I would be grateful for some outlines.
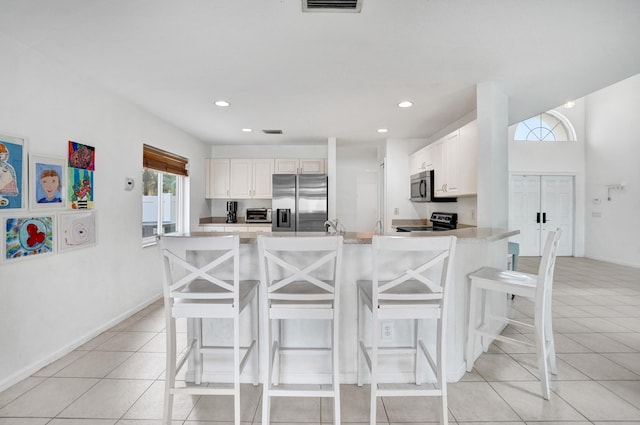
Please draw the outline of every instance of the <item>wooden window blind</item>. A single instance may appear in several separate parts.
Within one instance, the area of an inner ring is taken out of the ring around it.
[[[153,169],[159,171],[185,176],[188,176],[188,160],[182,157],[147,145],[143,145],[143,167]]]

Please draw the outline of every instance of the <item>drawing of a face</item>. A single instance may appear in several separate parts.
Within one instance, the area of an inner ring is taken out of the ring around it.
[[[46,198],[52,198],[60,185],[59,178],[56,176],[48,176],[50,177],[45,177],[41,179],[41,185],[46,194]]]

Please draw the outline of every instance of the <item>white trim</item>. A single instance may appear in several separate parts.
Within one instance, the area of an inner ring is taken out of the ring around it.
[[[29,377],[44,367],[58,360],[94,338],[104,332],[162,298],[160,293],[130,309],[118,316],[78,338],[56,351],[31,364],[26,366],[0,381],[0,392],[5,390],[25,379]]]

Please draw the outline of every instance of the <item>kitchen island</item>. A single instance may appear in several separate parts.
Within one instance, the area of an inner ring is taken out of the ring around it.
[[[468,227],[449,231],[433,232],[391,233],[386,235],[404,237],[455,235],[458,239],[454,263],[454,274],[450,290],[447,332],[447,378],[449,382],[457,382],[465,373],[464,357],[468,316],[468,274],[484,266],[507,268],[507,239],[519,232],[496,229]],[[341,329],[340,342],[340,360],[341,382],[346,383],[356,383],[357,337],[357,301],[356,280],[371,279],[371,241],[374,233],[345,232],[344,237],[340,316]],[[329,382],[330,376],[324,372],[329,370],[327,360],[321,357],[311,360],[307,357],[304,361],[288,361],[288,367],[282,371],[282,382],[299,383],[324,381]],[[259,279],[257,236],[266,233],[250,232],[240,232],[240,279]],[[326,344],[330,335],[324,324],[310,321],[293,329],[287,329],[287,339],[318,345]],[[393,366],[394,372],[389,372],[388,379],[393,382],[411,381],[412,363],[409,358],[397,358],[388,365],[381,364],[381,369]],[[210,321],[203,325],[204,339],[230,338],[230,324]],[[395,345],[404,343],[412,337],[413,323],[398,322],[394,326],[390,341]],[[502,297],[490,300],[490,308],[493,314],[500,316],[506,314],[507,298]],[[208,367],[205,359],[205,380],[224,381],[228,377]],[[276,236],[325,236],[329,233],[296,233],[278,232],[266,234]],[[174,236],[193,236],[212,235],[206,232],[193,232],[188,234]],[[434,336],[435,323],[423,327]],[[248,383],[251,370],[248,364],[244,374]],[[475,355],[481,354],[479,345]]]

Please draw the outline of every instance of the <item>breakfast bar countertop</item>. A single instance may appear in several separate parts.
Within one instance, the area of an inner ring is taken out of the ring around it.
[[[420,236],[439,236],[452,235],[457,236],[459,243],[476,243],[491,242],[511,237],[517,235],[520,231],[509,231],[505,229],[466,227],[453,230],[432,232],[414,232],[394,233],[396,232],[385,233],[386,236],[417,237]],[[219,232],[214,233],[208,232],[196,232],[187,233],[175,233],[170,236],[218,236],[226,234],[239,234],[241,244],[251,244],[256,242],[258,235],[263,234],[273,236],[296,236],[300,237],[311,236],[329,236],[333,233],[315,232]],[[375,233],[371,232],[344,232],[344,244],[371,244],[371,240]]]

